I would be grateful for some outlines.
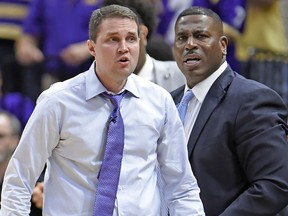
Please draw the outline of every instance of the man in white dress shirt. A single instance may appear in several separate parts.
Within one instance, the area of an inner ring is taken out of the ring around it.
[[[90,19],[88,47],[97,64],[93,63],[88,71],[84,72],[69,80],[55,84],[40,95],[35,109],[25,128],[19,144],[9,163],[5,177],[2,194],[1,216],[29,215],[31,193],[37,179],[46,164],[43,215],[68,216],[74,215],[89,216],[93,215],[101,216],[103,212],[93,212],[98,182],[98,178],[104,153],[108,119],[113,109],[110,100],[103,97],[102,93],[116,94],[127,91],[120,105],[120,111],[123,118],[125,131],[124,136],[124,147],[121,170],[115,202],[113,216],[125,215],[154,216],[160,216],[160,196],[157,180],[156,166],[159,162],[161,173],[165,183],[165,200],[170,210],[170,216],[204,215],[203,206],[199,196],[199,188],[188,161],[184,131],[175,106],[170,94],[161,87],[132,73],[136,66],[139,54],[139,25],[137,17],[130,9],[121,6],[111,5],[94,11]]]

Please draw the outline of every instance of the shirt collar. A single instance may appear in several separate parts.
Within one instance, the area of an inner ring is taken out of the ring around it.
[[[100,81],[96,75],[95,70],[95,61],[94,61],[88,70],[87,73],[85,83],[86,81],[86,100],[88,100],[102,93],[103,92],[107,92],[107,90]],[[138,91],[137,86],[135,82],[135,74],[131,74],[128,78],[123,90],[125,89],[126,90],[133,94],[135,97],[139,97],[140,96]]]
[[[202,81],[200,82],[192,88],[192,91],[197,100],[202,104],[209,90],[215,81],[224,71],[226,69],[228,65],[226,61],[222,63],[222,64],[217,70],[208,77]],[[187,85],[187,83],[185,87],[185,92],[189,89]]]

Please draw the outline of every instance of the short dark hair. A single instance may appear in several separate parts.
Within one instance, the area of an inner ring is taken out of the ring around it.
[[[135,21],[137,25],[138,29],[138,35],[139,33],[139,21],[137,16],[131,9],[118,5],[113,5],[115,4],[103,7],[102,7],[93,11],[89,22],[89,39],[93,41],[96,41],[97,35],[99,28],[100,25],[105,18],[127,18]]]
[[[193,7],[188,8],[182,11],[178,16],[175,24],[175,28],[180,18],[184,16],[193,15],[205,15],[210,17],[213,18],[214,21],[219,24],[219,25],[222,29],[222,34],[223,32],[223,24],[222,20],[219,15],[212,10],[211,9],[197,6],[193,6]]]
[[[150,0],[103,0],[102,5],[103,6],[105,6],[115,4],[127,7],[131,9],[137,15],[138,15],[139,22],[147,27],[149,31],[147,36],[147,40],[149,40],[153,34],[155,29],[157,25],[157,9],[153,2]]]

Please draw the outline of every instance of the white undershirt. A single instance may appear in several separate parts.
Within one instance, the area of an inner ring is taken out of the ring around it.
[[[193,127],[196,120],[201,107],[206,96],[209,90],[215,81],[224,71],[227,67],[227,62],[225,61],[218,69],[207,78],[202,81],[196,85],[191,89],[194,95],[192,99],[188,104],[187,111],[185,112],[190,114],[185,116],[184,128],[187,141],[187,144]],[[185,92],[189,89],[187,85],[185,87]]]

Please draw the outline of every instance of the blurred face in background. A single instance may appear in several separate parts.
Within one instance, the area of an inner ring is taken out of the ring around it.
[[[141,24],[140,25],[140,43],[139,41],[140,50],[138,62],[135,70],[134,73],[137,74],[139,73],[146,61],[146,51],[147,41],[148,29],[145,25]]]
[[[16,135],[12,133],[12,130],[11,125],[7,116],[3,115],[0,115],[0,163],[10,158],[19,142],[19,137]]]

